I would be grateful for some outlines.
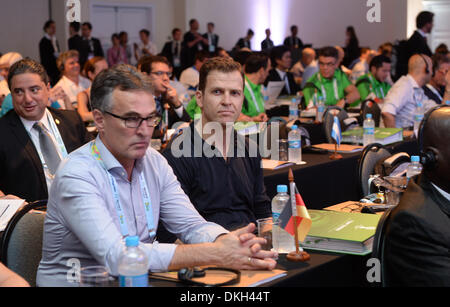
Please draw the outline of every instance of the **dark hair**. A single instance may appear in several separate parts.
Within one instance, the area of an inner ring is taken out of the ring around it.
[[[181,32],[181,29],[177,28],[174,28],[172,31],[172,36],[175,35],[176,32]]]
[[[155,56],[148,55],[141,57],[138,63],[138,67],[140,71],[149,74],[152,72],[152,64],[155,63],[163,63],[168,65],[169,67],[169,62],[166,57],[162,56]]]
[[[319,48],[318,55],[320,57],[332,57],[336,59],[337,61],[339,58],[339,54],[337,49],[333,47],[329,46],[325,47],[324,47],[320,49]]]
[[[191,19],[189,22],[189,24],[191,27],[193,23],[198,22],[196,19]]]
[[[85,22],[81,25],[84,26],[86,26],[90,29],[88,30],[92,30],[92,24],[89,22]]]
[[[297,25],[292,25],[290,28],[291,32],[295,29],[297,29],[298,31],[298,29]]]
[[[423,11],[419,13],[416,18],[416,27],[419,29],[423,28],[425,25],[432,22],[434,17],[434,13],[427,11]]]
[[[119,40],[120,40],[119,34],[115,33],[114,32],[111,36],[111,40],[113,40],[115,38]]]
[[[129,34],[125,31],[123,31],[119,33],[119,37],[121,37],[125,35],[127,35]]]
[[[210,26],[210,25],[214,27],[215,27],[215,24],[212,22],[208,22],[207,25]]]
[[[446,56],[448,55],[446,54],[437,53],[433,55],[431,59],[432,59],[433,71],[433,77],[435,73],[438,70],[440,65],[444,63],[450,63],[450,59]]]
[[[254,33],[252,29],[248,29],[247,34],[247,36],[251,35],[252,37],[254,34]]]
[[[274,66],[275,66],[276,61],[277,59],[280,60],[286,52],[290,52],[290,49],[284,45],[280,45],[273,48],[270,53],[270,57]]]
[[[71,22],[69,25],[75,32],[79,32],[81,26],[80,22],[79,22],[73,21],[75,22]]]
[[[112,94],[115,89],[119,89],[121,91],[143,90],[153,94],[153,88],[150,79],[143,74],[137,71],[137,69],[130,65],[124,64],[120,64],[112,67],[99,73],[92,83],[91,90],[91,100],[92,109],[97,109],[103,112],[112,110]]]
[[[370,62],[369,66],[369,70],[373,67],[375,67],[377,69],[383,66],[383,63],[387,63],[391,64],[392,62],[390,58],[384,55],[377,55],[379,56],[375,56]]]
[[[249,51],[244,50],[236,53],[233,58],[235,59],[233,60],[241,64],[242,67],[245,63],[247,59],[252,53],[253,52]]]
[[[203,62],[205,59],[210,58],[210,53],[206,50],[202,50],[197,52],[194,59],[194,64],[198,59],[198,61]]]
[[[350,37],[348,45],[351,46],[357,46],[359,45],[359,41],[356,34],[355,30],[353,26],[348,26],[346,29],[346,33],[347,31],[350,35]]]
[[[207,77],[211,71],[217,71],[225,73],[229,73],[237,71],[241,74],[243,81],[244,77],[242,71],[242,66],[237,62],[229,58],[219,57],[215,57],[210,59],[204,64],[200,70],[199,85],[198,90],[204,93],[206,86]],[[244,86],[244,81],[243,84]]]
[[[442,43],[436,47],[435,52],[436,53],[443,54],[447,55],[447,54],[449,51],[447,45],[443,43]]]
[[[39,75],[43,83],[46,85],[49,83],[49,78],[45,69],[41,64],[29,58],[25,58],[15,63],[10,67],[7,79],[9,89],[12,91],[11,84],[12,78],[15,76],[26,73],[30,73]]]
[[[267,69],[269,57],[266,55],[262,53],[254,53],[249,56],[245,62],[245,73],[249,74],[258,72],[261,68]]]
[[[83,69],[83,73],[85,77],[89,78],[88,72],[94,73],[95,71],[95,64],[100,61],[105,60],[105,58],[100,56],[96,56],[85,62]]]
[[[55,23],[54,21],[50,19],[51,20],[46,21],[43,27],[44,32],[45,31],[53,24],[55,24]]]
[[[140,33],[144,33],[147,35],[145,36],[150,36],[150,31],[146,29],[143,29],[138,32]]]

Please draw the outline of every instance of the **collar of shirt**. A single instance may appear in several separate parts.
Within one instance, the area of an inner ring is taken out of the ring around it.
[[[102,160],[104,164],[108,171],[110,171],[114,169],[118,170],[126,179],[127,175],[125,170],[121,164],[107,148],[102,141],[99,135],[98,135],[95,141]],[[136,170],[139,175],[142,172],[143,168],[143,163],[142,159],[137,159],[135,163],[135,165],[133,169],[133,177],[135,173]]]
[[[445,198],[450,201],[450,194],[440,188],[433,183],[431,183],[441,195]]]
[[[406,77],[410,80],[408,81],[412,84],[413,88],[421,88],[417,83],[415,79],[409,74],[408,73]]]
[[[276,70],[279,75],[282,81],[283,80],[284,80],[286,73],[285,71],[282,71],[277,68],[276,69]]]
[[[420,29],[417,29],[417,31],[422,37],[427,38],[428,35]]]
[[[333,75],[330,79],[323,76],[320,71],[318,72],[317,77],[318,81],[323,83],[324,84],[328,83],[332,83],[334,79],[338,77],[338,69],[336,69]]]
[[[20,118],[25,128],[28,133],[32,133],[33,131],[33,127],[36,122],[41,122],[47,130],[51,132],[52,134],[52,131],[48,121],[48,115],[52,116],[48,110],[49,109],[45,109],[45,111],[41,119],[37,121],[31,121],[21,117]]]
[[[52,36],[48,35],[50,34],[45,33],[44,36],[51,41],[54,41],[52,40],[56,37]]]
[[[249,80],[247,76],[245,76],[245,80],[247,81],[250,86],[251,90],[255,93],[257,93],[261,91],[261,85],[259,84],[260,85],[255,84]]]

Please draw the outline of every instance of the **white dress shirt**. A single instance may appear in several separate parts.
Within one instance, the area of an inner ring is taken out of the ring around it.
[[[44,227],[43,252],[37,275],[37,286],[79,286],[71,278],[74,262],[81,266],[102,265],[107,267],[112,275],[117,276],[119,256],[125,245],[122,235],[112,190],[107,172],[92,155],[90,142],[72,153],[60,166],[50,191]],[[98,137],[95,141],[99,152],[107,170],[116,179],[118,192],[130,236],[138,236],[141,248],[146,252],[149,258],[149,271],[167,271],[177,246],[173,244],[161,244],[150,239],[140,185],[140,175],[144,176],[150,196],[153,216],[153,224],[157,227],[159,220],[184,243],[193,244],[205,242],[213,242],[219,235],[229,232],[221,226],[205,221],[199,214],[182,189],[166,159],[156,151],[149,147],[144,157],[136,161],[130,182],[124,169]]]

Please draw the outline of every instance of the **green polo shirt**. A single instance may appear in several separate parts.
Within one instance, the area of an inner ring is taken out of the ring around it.
[[[307,106],[313,100],[316,87],[317,89],[317,93],[324,98],[326,105],[336,105],[338,101],[345,97],[345,90],[348,86],[352,84],[349,80],[347,76],[340,69],[336,69],[332,79],[328,79],[324,78],[319,72],[313,75],[307,82],[303,91],[303,93]],[[309,82],[312,86],[307,86]],[[323,92],[322,94],[323,89],[325,92],[325,96]],[[335,83],[336,85],[336,90],[335,87]]]
[[[376,96],[377,98],[384,99],[391,87],[388,83],[378,81],[370,72],[358,78],[355,84],[359,92],[361,99],[355,102],[350,106],[356,106],[362,103],[372,91]]]
[[[264,105],[264,98],[261,91],[261,85],[257,85],[253,83],[245,76],[246,84],[244,91],[245,100],[243,104],[241,112],[245,115],[251,117],[256,116],[264,112],[265,112]],[[186,109],[187,112],[193,120],[197,114],[201,114],[201,110],[197,103],[195,95],[189,103]],[[254,102],[253,96],[256,98]]]

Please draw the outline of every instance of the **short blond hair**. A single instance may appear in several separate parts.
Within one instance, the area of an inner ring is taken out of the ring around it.
[[[62,72],[64,69],[64,65],[67,60],[71,58],[78,57],[79,59],[79,52],[76,50],[68,50],[68,51],[61,53],[57,60],[56,61],[57,66],[60,72]]]

